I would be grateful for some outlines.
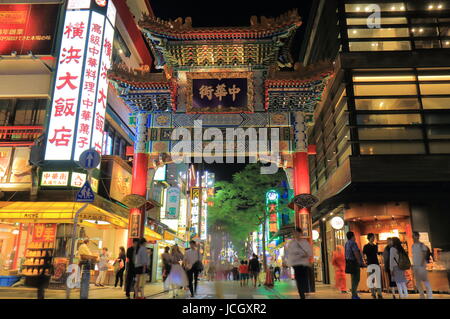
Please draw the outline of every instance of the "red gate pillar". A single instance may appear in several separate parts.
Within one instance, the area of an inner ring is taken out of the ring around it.
[[[293,157],[294,181],[294,195],[305,194],[311,194],[310,184],[308,154],[307,127],[305,121],[303,112],[295,112],[295,136],[296,148]],[[310,210],[309,208],[303,208],[301,209],[295,206],[295,226],[301,228],[303,232],[303,237],[308,240],[311,246],[313,245],[312,236],[312,220]],[[309,281],[310,285],[307,292],[315,292],[315,278],[314,271],[311,271],[309,275]],[[313,257],[309,262],[313,263]]]
[[[134,147],[134,152],[132,176],[132,194],[142,196],[146,199],[147,185],[148,159],[149,157],[146,151],[147,133],[147,121],[148,113],[139,113],[137,116],[137,121],[136,125],[137,129],[136,139]],[[145,204],[141,208],[131,208],[129,218],[128,247],[131,247],[133,238],[140,238],[144,237],[144,232],[146,219]]]

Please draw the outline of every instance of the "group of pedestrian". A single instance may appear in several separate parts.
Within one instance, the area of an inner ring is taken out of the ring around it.
[[[128,248],[125,255],[126,259],[126,271],[125,290],[126,296],[129,300],[132,288],[134,292],[134,299],[145,299],[144,293],[145,281],[145,275],[147,272],[147,268],[149,264],[149,255],[147,251],[145,238],[140,238],[142,239],[134,238],[132,244],[132,246]],[[119,259],[123,260],[123,255],[119,254]],[[117,283],[117,275],[116,277],[116,285]],[[120,280],[120,274],[119,277]]]
[[[407,279],[405,273],[408,270],[412,268],[419,293],[421,298],[425,298],[424,290],[421,283],[423,283],[426,289],[428,298],[432,299],[432,291],[425,265],[431,261],[431,252],[429,248],[420,241],[420,234],[414,231],[413,236],[414,243],[412,249],[413,264],[412,266],[407,253],[398,237],[387,238],[387,244],[382,254],[384,265],[384,269],[388,277],[389,287],[395,300],[395,288],[397,288],[400,300],[408,297]],[[347,238],[348,240],[345,245],[345,273],[351,274],[351,286],[352,299],[361,299],[358,295],[358,287],[360,279],[360,269],[367,266],[368,283],[373,298],[382,299],[381,269],[378,258],[378,246],[375,242],[375,235],[370,232],[367,236],[368,243],[364,246],[362,254],[357,245],[354,232],[347,232]],[[342,273],[342,256],[340,252],[336,252],[332,259],[336,269],[336,282],[341,291],[345,292],[345,274]]]
[[[194,297],[197,292],[198,280],[199,275],[203,270],[202,257],[195,241],[190,241],[190,248],[186,250],[185,254],[182,253],[177,245],[172,246],[171,248],[167,247],[162,255],[163,269],[163,280],[165,291],[172,290],[173,294],[173,299],[177,297],[180,289],[184,289],[188,286],[191,297]]]

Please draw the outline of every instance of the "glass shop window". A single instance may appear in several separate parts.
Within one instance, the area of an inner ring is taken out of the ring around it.
[[[348,37],[351,38],[392,38],[405,37],[409,37],[409,32],[407,28],[376,28],[372,29],[367,28],[363,29],[348,29]]]
[[[338,160],[338,165],[341,166],[349,157],[352,153],[352,149],[350,145],[348,145],[348,146],[344,152],[338,157],[337,162]]]
[[[376,4],[380,6],[381,11],[386,12],[402,12],[406,10],[405,3],[403,2],[399,2],[397,3],[378,3]],[[371,12],[370,8],[371,4],[367,3],[368,4],[346,4],[345,7],[345,11],[348,13],[360,13],[367,12],[365,13]]]
[[[419,41],[415,41],[415,48],[418,49],[434,49],[441,48],[441,41],[439,40],[423,40]]]
[[[356,52],[367,51],[407,51],[411,50],[411,45],[410,41],[378,41],[374,42],[350,42],[349,47],[350,51]]]
[[[392,17],[394,18],[386,17],[381,17],[380,25],[394,25],[399,24],[399,25],[408,23],[406,17]],[[368,18],[348,18],[347,21],[347,25],[361,25],[367,26]]]
[[[429,84],[425,84],[421,83],[420,86],[421,93],[424,95],[446,95],[450,94],[450,83],[445,83]]]
[[[430,153],[435,154],[449,154],[450,152],[450,142],[431,142],[429,143]]]
[[[10,111],[11,105],[10,107],[11,100],[7,99],[0,99],[0,126],[7,126],[9,123]]]
[[[379,75],[379,73],[373,74],[374,73],[370,74],[364,73],[366,74],[355,74],[353,77],[353,82],[399,82],[416,81],[416,76],[412,74],[387,74],[389,73]]]
[[[411,33],[413,37],[432,37],[437,36],[439,35],[437,27],[423,27],[417,26],[411,28]]]
[[[426,114],[425,117],[426,124],[450,124],[450,114]]]
[[[366,114],[362,115],[357,115],[357,124],[360,125],[408,125],[421,124],[421,119],[420,114]]]
[[[360,155],[373,155],[394,154],[425,154],[425,147],[423,143],[418,142],[408,143],[403,143],[392,142],[388,143],[360,143]]]
[[[450,127],[444,126],[437,126],[433,127],[429,127],[427,130],[427,134],[429,139],[450,139]]]
[[[387,96],[392,95],[390,96],[405,95],[417,95],[417,89],[415,84],[373,84],[369,85],[354,85],[355,96]]]
[[[35,105],[36,100],[18,100],[16,106],[15,112],[14,125],[27,125],[32,124],[34,123],[33,119],[35,112],[34,113]]]
[[[426,109],[450,109],[450,98],[422,98],[423,108]]]
[[[421,139],[423,138],[422,134],[422,130],[419,128],[395,127],[388,127],[384,128],[358,128],[359,140],[396,140]]]
[[[390,110],[400,110],[419,109],[420,105],[418,99],[414,98],[410,98],[400,99],[402,98],[395,99],[391,99],[385,98],[387,99],[355,99],[355,105],[357,110],[373,110],[377,111]]]

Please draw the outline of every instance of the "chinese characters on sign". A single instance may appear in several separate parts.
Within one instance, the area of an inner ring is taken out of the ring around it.
[[[33,238],[32,242],[54,242],[56,237],[57,224],[44,224],[38,223],[40,224],[34,224]]]
[[[42,173],[41,186],[68,186],[69,172],[45,172],[45,171]]]
[[[199,217],[200,197],[200,188],[196,187],[192,187],[191,190],[191,229],[193,233],[198,235],[199,233]]]
[[[105,25],[104,36],[102,46],[101,58],[99,62],[98,84],[95,102],[95,110],[93,114],[93,124],[92,131],[93,129],[91,147],[101,154],[103,141],[103,132],[104,128],[107,103],[108,82],[107,77],[107,70],[111,67],[112,51],[112,45],[114,37],[114,28],[108,21]],[[109,5],[113,5],[111,1]]]
[[[53,39],[56,27],[56,22],[59,8],[59,4],[0,4],[0,55],[9,55],[12,51],[16,51],[18,55],[26,55],[31,50],[33,54],[46,55],[51,54],[52,50]]]
[[[71,186],[79,188],[83,186],[86,181],[86,174],[74,172],[72,172],[71,182]]]
[[[80,111],[78,116],[77,135],[75,146],[74,160],[78,160],[82,152],[90,148],[91,137],[93,129],[94,109],[100,66],[100,57],[101,47],[104,30],[104,22],[105,18],[101,15],[93,11],[89,31],[84,76],[84,80],[81,88],[82,92],[80,104]]]
[[[177,187],[169,187],[167,190],[166,207],[166,211],[165,218],[168,219],[178,219],[180,196],[180,189]]]
[[[78,161],[82,152],[93,147],[100,155],[102,151],[108,88],[107,71],[111,66],[112,45],[114,36],[115,10],[112,1],[104,1],[109,6],[103,10],[104,14],[94,11],[84,10],[74,11],[68,10],[66,14],[56,77],[50,122],[48,132],[45,160],[73,160]],[[84,7],[88,4],[81,1],[70,1],[70,7]]]
[[[192,79],[192,92],[193,96],[192,111],[212,111],[214,110],[226,112],[231,111],[234,109],[247,109],[247,78],[227,78],[225,79]]]
[[[89,11],[67,11],[64,27],[54,91],[49,128],[48,130],[45,160],[71,160],[71,155],[75,132],[76,117],[84,57],[85,47],[88,28]]]

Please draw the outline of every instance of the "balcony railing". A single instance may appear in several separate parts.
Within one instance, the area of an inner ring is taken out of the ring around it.
[[[0,146],[29,146],[33,145],[34,140],[38,138],[43,132],[43,126],[0,126]]]

